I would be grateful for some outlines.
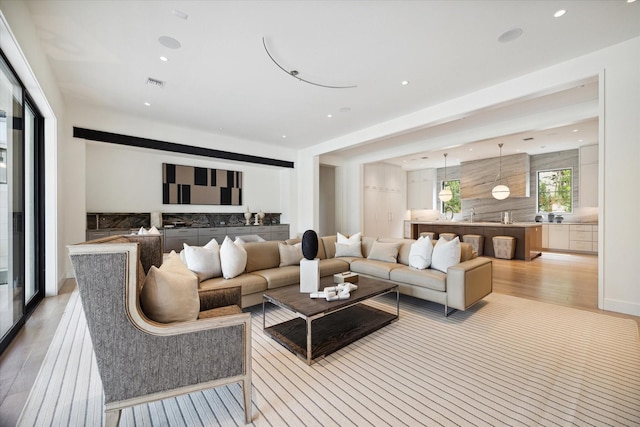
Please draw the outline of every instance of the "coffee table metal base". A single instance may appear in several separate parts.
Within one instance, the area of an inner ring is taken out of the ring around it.
[[[263,300],[263,330],[275,340],[310,365],[317,359],[328,355],[365,336],[397,320],[399,316],[399,295],[398,288],[396,287],[387,292],[396,292],[396,312],[392,313],[361,303],[355,303],[340,310],[308,317],[296,312],[296,318],[266,327],[265,303],[269,302],[280,307],[287,308],[266,296]]]

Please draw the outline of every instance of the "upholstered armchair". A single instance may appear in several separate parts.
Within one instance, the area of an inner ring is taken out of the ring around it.
[[[105,426],[117,426],[122,408],[237,382],[241,382],[246,423],[251,422],[251,331],[250,314],[240,311],[240,289],[225,289],[220,292],[204,294],[200,307],[206,309],[197,320],[171,323],[160,323],[150,320],[141,309],[139,294],[141,290],[140,282],[153,265],[162,262],[162,251],[159,236],[118,236],[70,246],[69,250],[104,390]]]

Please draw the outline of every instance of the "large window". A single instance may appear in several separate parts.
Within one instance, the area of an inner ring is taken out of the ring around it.
[[[538,185],[538,212],[551,212],[572,213],[572,168],[566,168],[564,169],[558,169],[542,171],[538,171],[537,175]]]
[[[452,192],[452,198],[450,201],[441,203],[441,212],[445,212],[450,207],[454,214],[461,212],[460,186],[460,180],[450,180],[442,182],[442,189],[449,188]]]

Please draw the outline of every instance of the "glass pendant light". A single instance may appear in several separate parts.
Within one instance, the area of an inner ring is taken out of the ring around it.
[[[447,186],[440,191],[438,196],[440,201],[445,202],[447,202],[451,200],[453,196],[450,187]],[[447,168],[446,163],[447,153],[444,153],[445,163],[445,177],[443,182],[445,183],[447,182],[446,173]]]
[[[495,199],[499,200],[503,200],[509,197],[510,193],[510,190],[508,186],[502,183],[501,157],[503,143],[499,143],[500,151],[500,165],[499,174],[496,180],[497,183],[492,190],[492,195]]]

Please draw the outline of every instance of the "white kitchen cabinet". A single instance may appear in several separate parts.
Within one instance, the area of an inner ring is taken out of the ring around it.
[[[553,225],[549,224],[548,241],[548,249],[566,250],[570,250],[569,243],[569,233],[570,235],[569,225],[565,225],[559,224]]]
[[[399,167],[382,163],[364,165],[363,178],[363,209],[363,234],[368,236],[391,237],[403,237],[403,222],[405,218],[406,208],[405,192],[406,184],[406,173]]]
[[[580,146],[580,177],[579,181],[580,207],[598,207],[598,144],[593,145]]]
[[[542,238],[541,236],[542,244],[542,248],[549,248],[549,225],[547,224],[543,224],[542,227]]]
[[[407,209],[433,209],[434,205],[434,184],[436,181],[436,169],[424,169],[422,170],[411,171],[407,172]]]

